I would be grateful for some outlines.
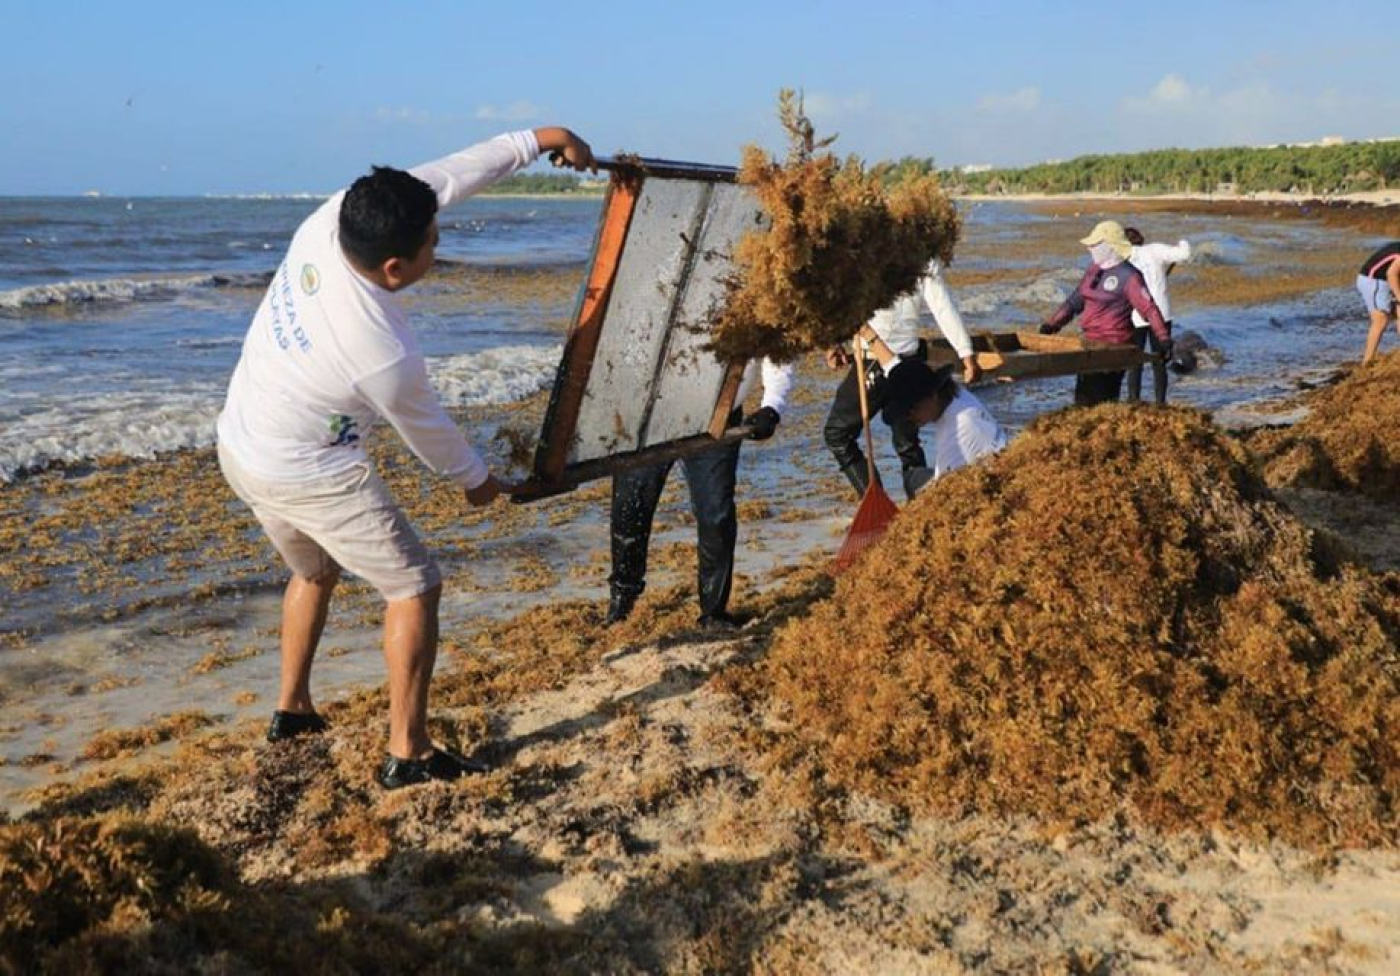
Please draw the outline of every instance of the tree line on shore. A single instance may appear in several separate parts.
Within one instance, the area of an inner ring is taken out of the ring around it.
[[[996,168],[973,172],[957,169],[940,171],[944,186],[954,193],[1064,193],[1087,192],[1131,193],[1250,192],[1276,191],[1320,195],[1400,188],[1400,140],[1318,146],[1239,147],[1195,150],[1169,149],[1127,154],[1081,156],[1067,161],[1049,162],[1022,168]],[[889,179],[897,180],[934,169],[933,159],[906,157],[890,165]]]

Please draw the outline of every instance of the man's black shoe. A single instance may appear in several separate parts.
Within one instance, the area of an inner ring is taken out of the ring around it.
[[[297,713],[280,710],[275,710],[267,731],[266,737],[269,742],[279,742],[307,734],[317,734],[328,728],[325,720],[315,713]]]
[[[615,593],[610,596],[608,609],[605,618],[605,626],[611,626],[622,623],[630,616],[637,598],[634,594]]]
[[[391,755],[387,756],[379,774],[379,782],[385,789],[392,790],[433,780],[454,781],[465,775],[490,772],[490,767],[484,763],[459,756],[436,747],[428,757],[421,759],[403,759]]]
[[[697,625],[703,632],[721,634],[734,632],[740,629],[748,622],[748,618],[739,617],[724,611],[717,611],[712,613],[702,614],[697,621]]]

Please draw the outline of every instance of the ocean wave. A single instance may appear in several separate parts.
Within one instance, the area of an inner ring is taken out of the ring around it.
[[[511,402],[531,395],[544,388],[553,381],[562,353],[562,346],[531,346],[518,345],[493,348],[480,352],[432,359],[428,363],[430,377],[442,401],[449,406],[466,406],[482,404]]]
[[[60,397],[47,394],[41,402],[31,398],[0,398],[0,484],[55,463],[76,464],[112,456],[146,460],[167,452],[203,447],[213,443],[215,423],[226,393],[224,384],[200,383],[177,389],[151,389]],[[553,380],[563,347],[555,346],[508,346],[428,360],[430,377],[444,404],[454,407],[513,402],[543,389]]]
[[[203,198],[214,200],[277,201],[281,200],[304,201],[316,201],[329,199],[332,194],[312,192],[274,193],[268,192],[259,192],[255,193],[215,194],[204,194]]]
[[[94,304],[158,300],[194,290],[210,288],[264,288],[273,276],[271,271],[196,274],[161,277],[78,280],[23,287],[0,292],[0,311],[14,312]]]

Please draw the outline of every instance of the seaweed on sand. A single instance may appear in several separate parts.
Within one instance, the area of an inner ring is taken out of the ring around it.
[[[1400,436],[1394,424],[1400,413],[1400,353],[1380,354],[1370,366],[1354,369],[1340,382],[1308,396],[1309,415],[1287,430],[1262,432],[1249,440],[1250,447],[1263,458],[1269,483],[1282,486],[1298,484],[1327,489],[1341,488],[1362,492],[1383,502],[1400,500]]]
[[[794,727],[833,783],[926,810],[1036,815],[1052,822],[1086,822],[1127,807],[1164,828],[1224,826],[1244,835],[1275,836],[1303,846],[1395,844],[1400,790],[1400,578],[1342,564],[1269,493],[1243,449],[1196,412],[1107,406],[1043,417],[997,458],[949,477],[903,510],[883,542],[842,577],[833,596],[779,635],[770,663],[773,686]]]

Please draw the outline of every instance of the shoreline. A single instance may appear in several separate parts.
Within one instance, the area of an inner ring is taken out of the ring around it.
[[[1055,203],[1078,201],[1145,202],[1174,202],[1235,204],[1244,203],[1343,206],[1400,207],[1400,188],[1396,189],[1325,195],[1291,193],[1280,191],[1263,191],[1227,194],[1198,192],[1190,193],[1110,193],[1098,191],[1082,191],[1066,193],[1046,193],[1032,192],[987,194],[953,193],[954,199],[974,202]]]

